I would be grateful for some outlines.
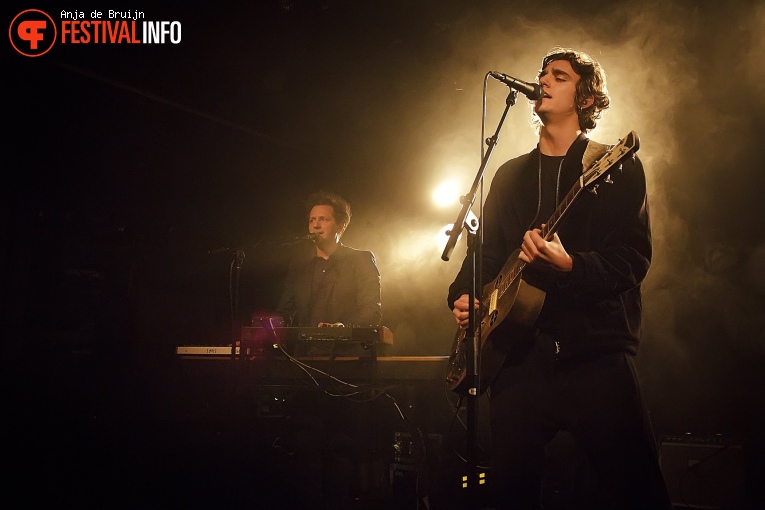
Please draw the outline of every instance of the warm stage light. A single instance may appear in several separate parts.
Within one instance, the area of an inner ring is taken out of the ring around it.
[[[453,180],[442,182],[433,192],[433,200],[438,206],[443,207],[457,203],[460,195],[459,188],[457,182]]]

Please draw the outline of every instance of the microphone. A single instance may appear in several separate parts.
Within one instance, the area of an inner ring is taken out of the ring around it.
[[[320,238],[320,234],[315,232],[307,234],[302,236],[298,236],[287,238],[281,241],[281,245],[291,245],[296,244],[302,241],[310,241],[314,242]]]
[[[509,87],[522,93],[530,100],[537,100],[543,96],[543,92],[542,88],[539,84],[526,82],[502,73],[491,71],[488,73],[495,79],[503,83]]]

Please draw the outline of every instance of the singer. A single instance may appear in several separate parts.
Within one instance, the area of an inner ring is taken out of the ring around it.
[[[306,203],[309,235],[313,234],[314,239],[305,242],[306,250],[295,258],[290,265],[281,298],[276,310],[286,326],[307,326],[334,325],[357,326],[379,326],[382,317],[381,300],[381,281],[374,254],[369,251],[357,250],[343,245],[340,240],[351,220],[351,211],[349,203],[339,196],[330,193],[318,192],[310,196]]]
[[[614,172],[613,183],[600,185],[596,194],[582,192],[553,236],[542,238],[540,229],[582,174],[584,153],[593,142],[584,134],[593,129],[610,102],[604,69],[588,55],[573,49],[554,48],[544,58],[537,78],[543,94],[533,102],[532,120],[538,131],[538,145],[530,152],[504,163],[493,177],[483,213],[483,280],[474,292],[481,297],[483,286],[495,279],[514,250],[521,248],[519,259],[526,263],[522,279],[546,293],[538,316],[525,335],[504,336],[501,326],[490,334],[489,350],[482,349],[482,367],[488,356],[499,357],[499,369],[489,388],[492,469],[490,481],[496,509],[541,509],[545,446],[562,430],[576,441],[601,490],[574,491],[566,508],[671,510],[671,504],[660,469],[655,439],[641,395],[633,361],[639,346],[641,318],[641,284],[650,267],[652,246],[644,169],[640,160],[627,158],[620,173]],[[460,328],[468,325],[469,268],[465,262],[448,292],[448,303]]]

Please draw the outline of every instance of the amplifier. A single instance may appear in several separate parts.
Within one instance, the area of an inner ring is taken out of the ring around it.
[[[738,508],[745,496],[745,477],[743,449],[741,443],[721,435],[701,436],[685,434],[663,438],[660,444],[660,465],[673,505],[680,508],[713,509],[721,509]]]

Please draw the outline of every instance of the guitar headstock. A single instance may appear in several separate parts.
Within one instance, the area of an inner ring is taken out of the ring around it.
[[[639,150],[640,144],[639,137],[635,131],[631,131],[594,163],[590,168],[583,172],[582,179],[582,187],[586,187],[594,183],[598,180],[610,169],[621,162],[627,156],[635,157],[635,153]]]

